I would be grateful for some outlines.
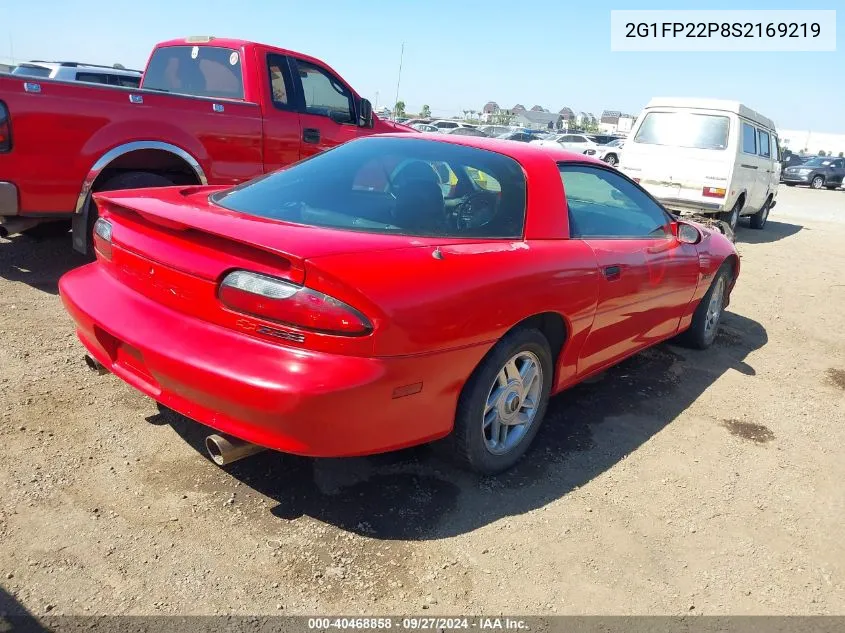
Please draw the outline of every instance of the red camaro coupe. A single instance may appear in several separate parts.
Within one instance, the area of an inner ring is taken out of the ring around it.
[[[356,140],[237,187],[179,187],[113,192],[96,196],[101,215],[95,226],[96,262],[64,274],[59,288],[95,370],[108,370],[165,406],[221,432],[208,444],[216,462],[225,463],[262,447],[309,456],[347,456],[371,454],[438,440],[464,464],[484,474],[504,471],[523,455],[538,432],[551,396],[647,347],[677,335],[698,349],[711,345],[740,268],[733,244],[718,232],[674,218],[633,181],[607,165],[579,154],[507,141],[458,136],[386,135]]]

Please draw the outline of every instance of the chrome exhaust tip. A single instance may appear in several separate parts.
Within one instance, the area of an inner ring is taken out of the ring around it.
[[[250,443],[230,436],[226,436],[218,434],[212,434],[207,437],[205,441],[206,449],[212,461],[219,466],[225,466],[245,458],[267,450],[265,447]]]
[[[88,368],[95,372],[99,375],[104,375],[110,372],[100,363],[90,355],[86,354],[84,357],[85,364],[89,367]]]

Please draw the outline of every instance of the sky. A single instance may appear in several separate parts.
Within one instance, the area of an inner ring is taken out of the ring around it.
[[[0,0],[0,60],[59,59],[142,68],[155,42],[191,35],[218,35],[253,40],[313,55],[328,63],[361,94],[382,108],[395,102],[402,44],[404,49],[399,96],[411,113],[427,103],[435,116],[451,116],[469,109],[480,110],[488,100],[507,109],[519,102],[528,108],[538,104],[554,112],[565,106],[599,115],[605,109],[636,113],[654,96],[706,97],[738,100],[774,120],[779,128],[845,133],[845,43],[836,52],[774,53],[652,53],[610,52],[610,10],[615,9],[669,9],[683,6],[682,2],[622,1],[565,2],[561,0],[462,2],[444,0],[369,2],[255,0],[144,0],[121,9],[115,0],[42,0],[32,5],[21,0]],[[707,0],[684,6],[692,9],[837,9],[837,33],[844,33],[845,5],[841,0],[783,1]]]

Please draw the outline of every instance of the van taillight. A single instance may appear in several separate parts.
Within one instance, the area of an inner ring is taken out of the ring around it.
[[[706,197],[723,198],[725,197],[726,191],[724,188],[720,188],[704,187],[702,191],[702,195]]]
[[[8,109],[4,103],[0,100],[0,153],[8,152],[12,149],[11,128],[11,122]]]
[[[366,317],[351,306],[320,292],[276,278],[239,269],[230,273],[221,282],[218,295],[221,302],[230,309],[285,324],[317,332],[349,336],[361,336],[372,332],[372,325]]]

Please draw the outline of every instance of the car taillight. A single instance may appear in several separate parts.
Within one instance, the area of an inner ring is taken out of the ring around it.
[[[641,178],[633,178],[633,181],[636,183],[640,183]]]
[[[239,269],[226,275],[219,288],[219,298],[224,305],[233,310],[316,332],[350,336],[362,336],[372,331],[372,324],[365,316],[352,307],[326,294],[276,278]]]
[[[706,197],[723,198],[725,197],[726,191],[724,188],[720,188],[704,187],[702,191],[702,195]]]
[[[111,260],[112,256],[112,223],[100,217],[95,223],[93,231],[95,249],[105,258]]]
[[[8,109],[4,103],[0,100],[0,152],[4,153],[10,151],[12,147],[11,128],[11,122]]]

